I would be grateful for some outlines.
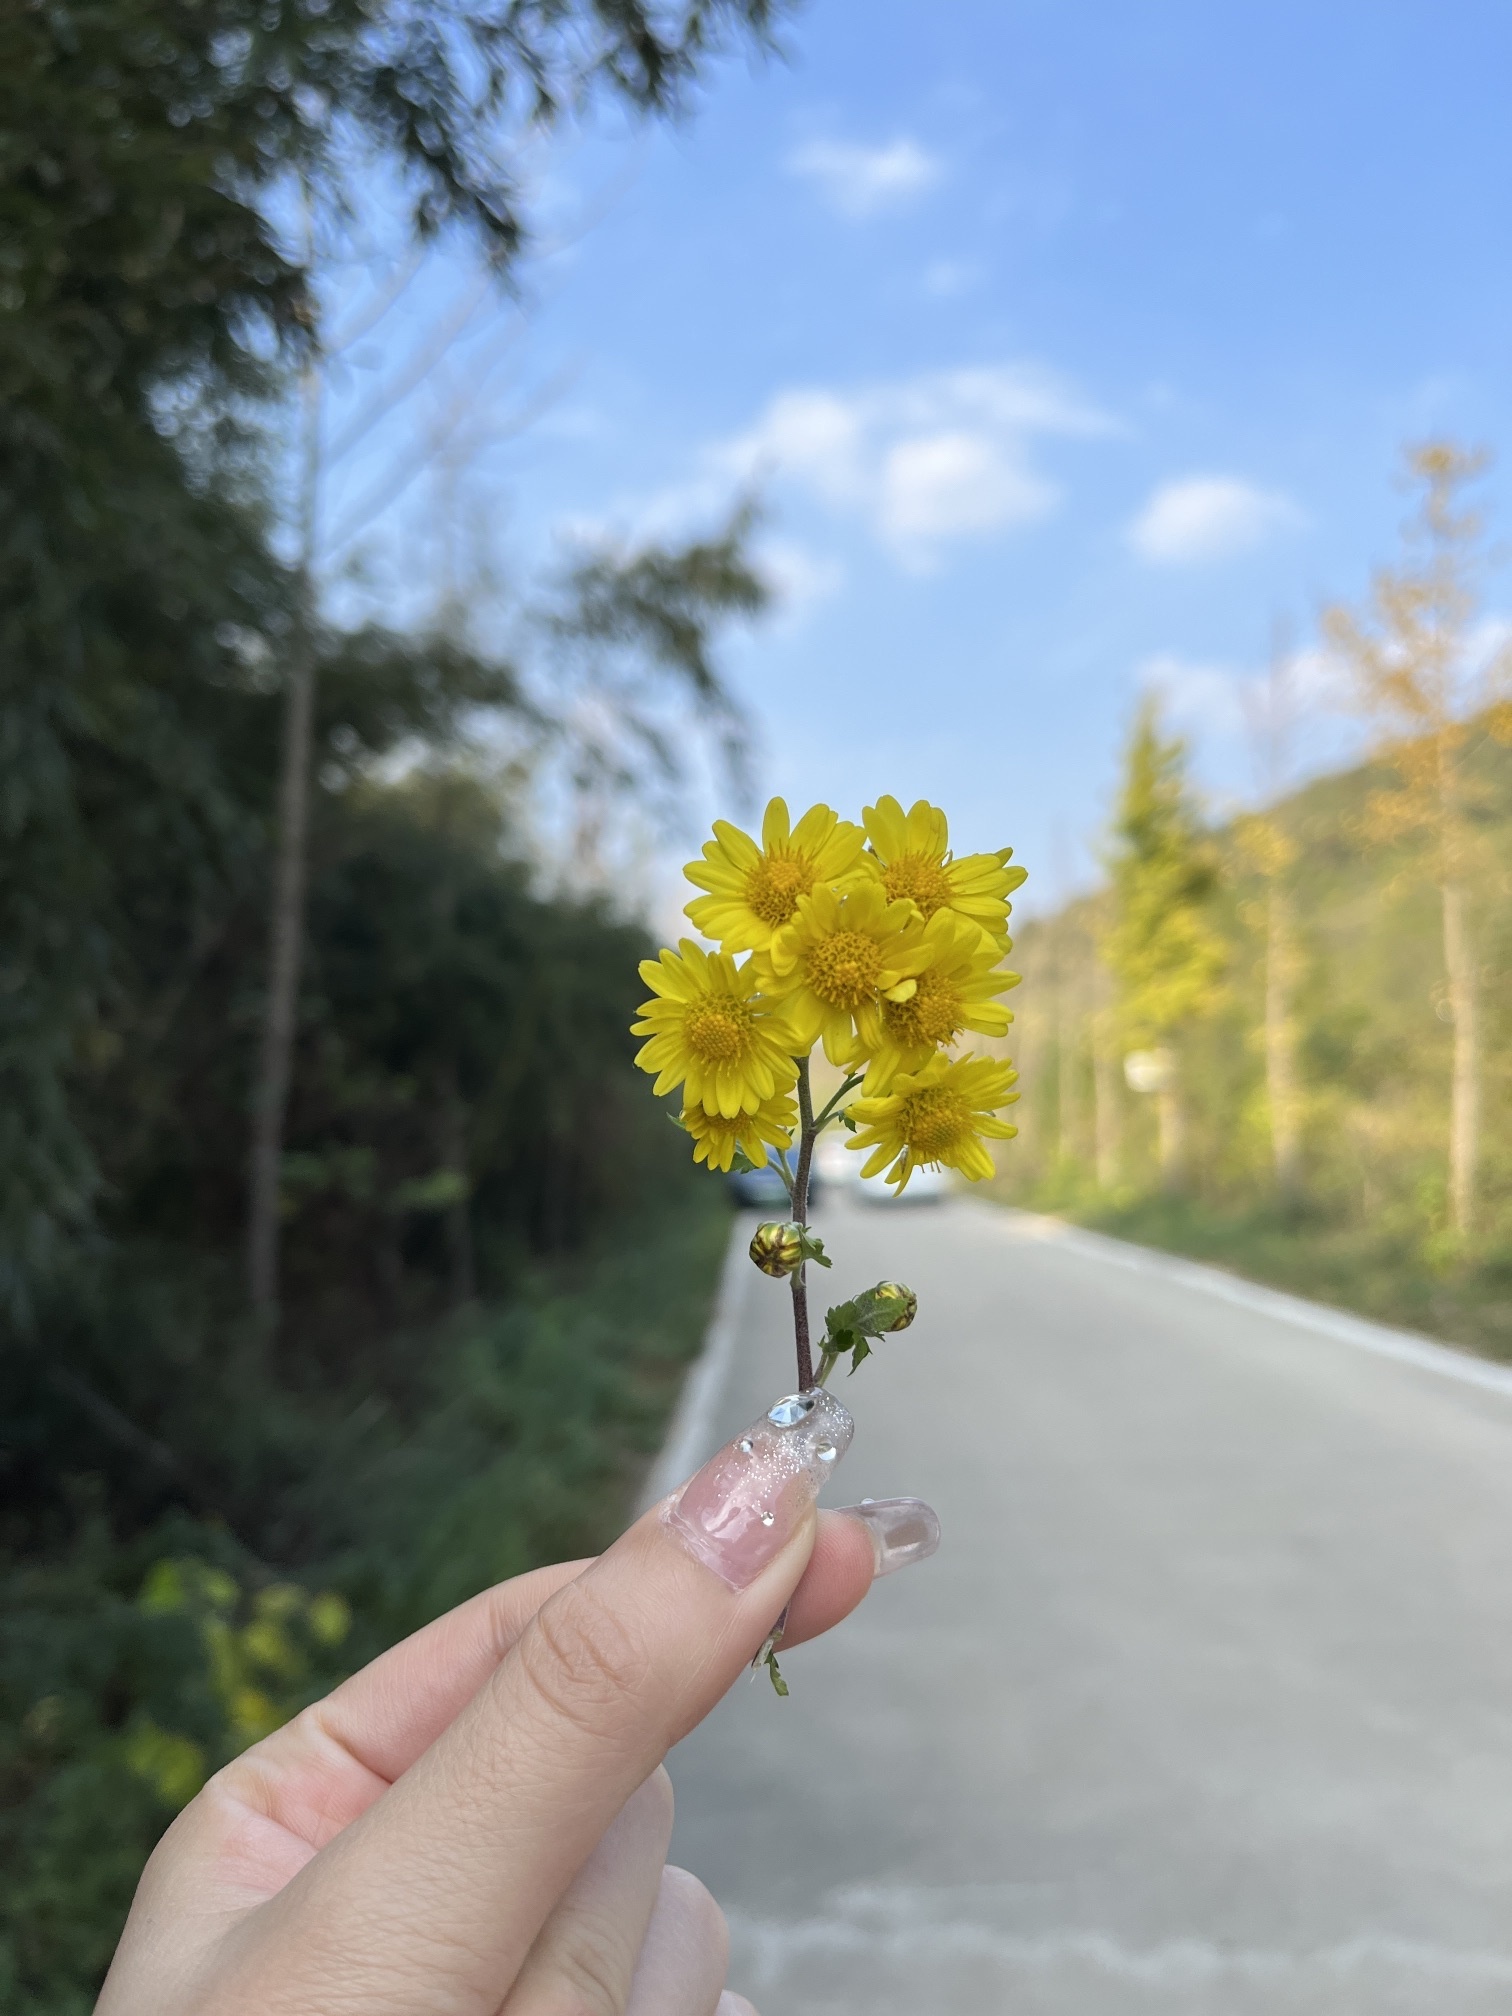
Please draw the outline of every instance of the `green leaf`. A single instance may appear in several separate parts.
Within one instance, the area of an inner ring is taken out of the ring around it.
[[[851,1377],[864,1359],[872,1354],[870,1345],[861,1324],[857,1298],[829,1309],[826,1314],[826,1329],[825,1350],[838,1356],[851,1355],[850,1371]]]
[[[456,1169],[438,1169],[426,1175],[398,1184],[390,1194],[389,1205],[395,1211],[438,1212],[448,1210],[468,1199],[471,1187],[466,1176]]]
[[[800,1246],[804,1259],[828,1269],[834,1264],[825,1254],[822,1239],[805,1226],[800,1229]]]
[[[775,1640],[768,1644],[763,1657],[763,1661],[775,1692],[781,1698],[788,1698],[790,1691],[787,1684],[781,1674],[776,1657]]]

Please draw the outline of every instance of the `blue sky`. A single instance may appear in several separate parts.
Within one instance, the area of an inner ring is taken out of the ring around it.
[[[765,554],[787,593],[782,613],[730,653],[734,679],[762,726],[762,786],[850,807],[883,790],[945,804],[962,847],[1012,842],[1043,902],[1088,873],[1135,696],[1162,687],[1217,801],[1251,787],[1239,683],[1264,662],[1278,618],[1306,645],[1321,600],[1360,594],[1372,561],[1389,556],[1404,503],[1392,480],[1402,442],[1438,429],[1507,451],[1512,342],[1512,152],[1507,143],[1512,10],[1498,4],[1259,0],[815,0],[787,29],[788,62],[727,64],[687,126],[639,138],[606,131],[553,146],[534,166],[546,251],[526,281],[530,309],[463,435],[538,406],[532,425],[480,453],[466,475],[493,567],[524,577],[575,527],[628,537],[709,524],[747,482],[766,498]],[[381,578],[412,585],[423,567],[422,485],[375,548]],[[1314,764],[1341,747],[1339,726],[1320,714],[1303,736]],[[426,315],[468,283],[452,270],[427,282]],[[1486,487],[1493,507],[1512,482],[1505,464]]]

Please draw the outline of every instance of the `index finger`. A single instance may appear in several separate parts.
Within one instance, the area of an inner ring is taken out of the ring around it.
[[[650,1512],[602,1557],[550,1598],[482,1689],[447,1731],[379,1803],[338,1837],[244,1928],[263,1950],[299,1952],[366,2012],[497,2009],[549,1911],[616,1813],[676,1741],[714,1705],[759,1647],[801,1577],[814,1542],[816,1492],[850,1440],[851,1418],[832,1396],[820,1391],[781,1405],[713,1459],[670,1505]]]

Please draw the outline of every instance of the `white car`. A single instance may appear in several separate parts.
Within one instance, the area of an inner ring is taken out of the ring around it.
[[[815,1146],[814,1169],[821,1191],[838,1191],[854,1189],[859,1183],[862,1157],[847,1147],[848,1136],[840,1131],[825,1133]]]
[[[923,1165],[914,1168],[901,1195],[881,1175],[858,1184],[856,1194],[865,1202],[886,1207],[906,1207],[913,1204],[937,1204],[944,1201],[952,1190],[948,1174],[938,1166]]]
[[[814,1158],[822,1192],[845,1193],[867,1202],[882,1205],[940,1202],[950,1193],[950,1182],[945,1172],[938,1168],[926,1166],[915,1169],[901,1197],[879,1176],[863,1181],[860,1172],[865,1158],[848,1147],[846,1135],[828,1133],[817,1145]]]

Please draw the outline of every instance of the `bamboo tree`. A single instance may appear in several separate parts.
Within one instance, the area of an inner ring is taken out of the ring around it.
[[[314,242],[320,216],[348,219],[360,209],[356,187],[379,158],[398,159],[406,169],[411,244],[425,244],[446,225],[460,226],[483,256],[477,287],[427,337],[330,450],[334,462],[427,377],[525,248],[519,189],[503,159],[512,117],[542,131],[604,96],[649,117],[675,114],[718,50],[745,37],[765,46],[772,28],[772,0],[737,0],[654,14],[639,0],[608,9],[577,0],[541,8],[459,9],[440,38],[424,11],[393,27],[379,56],[366,10],[342,2],[309,40],[293,49],[279,36],[258,59],[271,69],[255,97],[270,130],[260,174],[293,164],[304,196],[306,254],[292,320],[304,322],[309,345],[301,381],[302,442],[296,567],[302,607],[287,666],[280,779],[275,815],[268,982],[252,1108],[247,1224],[248,1287],[252,1305],[267,1322],[277,1319],[280,1169],[296,1032],[316,715],[317,565],[316,519],[321,459]],[[444,424],[357,509],[356,522],[334,528],[338,551],[410,483],[464,420],[470,400],[466,389]],[[418,268],[412,259],[377,313],[392,305]],[[395,117],[395,77],[403,78],[404,116]],[[312,114],[315,102],[337,107],[344,117]],[[213,60],[217,74],[252,69]],[[279,255],[285,285],[296,276]]]
[[[268,978],[254,1097],[248,1200],[247,1260],[249,1297],[254,1310],[268,1317],[277,1306],[281,1164],[295,1040],[303,942],[317,673],[312,624],[320,481],[321,363],[312,355],[301,374],[296,566],[302,591],[286,671],[275,834],[273,889],[270,909]]]
[[[1057,1160],[1063,1169],[1077,1161],[1080,1134],[1076,1081],[1078,1004],[1073,939],[1074,921],[1065,909],[1054,925],[1053,1010],[1055,1020],[1056,1062]]]
[[[1407,477],[1420,493],[1418,508],[1405,529],[1403,558],[1376,573],[1367,607],[1359,614],[1337,605],[1324,613],[1325,634],[1352,671],[1358,705],[1374,732],[1376,757],[1395,779],[1371,794],[1362,828],[1368,842],[1416,845],[1423,872],[1438,889],[1447,1002],[1453,1032],[1447,1161],[1451,1229],[1463,1240],[1475,1230],[1481,1146],[1482,1074],[1475,893],[1485,863],[1476,825],[1485,800],[1475,763],[1490,740],[1512,741],[1512,649],[1477,654],[1478,582],[1486,564],[1480,513],[1462,503],[1464,489],[1486,469],[1487,456],[1437,439],[1407,451]]]
[[[1100,898],[1094,923],[1093,1005],[1089,1023],[1092,1057],[1095,1172],[1098,1188],[1107,1193],[1117,1188],[1121,1176],[1122,1136],[1117,1045],[1116,1009],[1112,976],[1102,951],[1106,927],[1106,901]]]
[[[1302,1188],[1301,1078],[1298,1051],[1298,1027],[1294,1006],[1300,963],[1294,899],[1290,879],[1299,855],[1295,841],[1272,816],[1253,813],[1237,823],[1237,835],[1242,851],[1263,880],[1261,902],[1245,908],[1247,919],[1259,925],[1264,983],[1262,1032],[1267,1108],[1274,1186],[1285,1196],[1295,1196]]]
[[[1295,703],[1290,654],[1284,636],[1277,635],[1266,677],[1252,697],[1250,725],[1265,808],[1236,821],[1236,836],[1241,850],[1262,879],[1262,900],[1248,913],[1259,929],[1263,950],[1263,1044],[1267,1108],[1274,1184],[1281,1196],[1296,1197],[1303,1183],[1302,1112],[1299,1030],[1294,1004],[1302,964],[1292,881],[1299,853],[1296,841],[1276,815],[1275,805],[1285,782]]]
[[[1116,812],[1111,870],[1112,922],[1105,940],[1105,955],[1118,984],[1120,1033],[1132,1046],[1151,1045],[1164,1053],[1151,1080],[1156,1095],[1161,1182],[1168,1192],[1180,1191],[1187,1176],[1187,1116],[1180,1041],[1189,1025],[1213,1007],[1224,962],[1223,947],[1206,913],[1216,871],[1187,782],[1183,741],[1163,738],[1156,702],[1147,699],[1138,712],[1126,754],[1124,780]]]

